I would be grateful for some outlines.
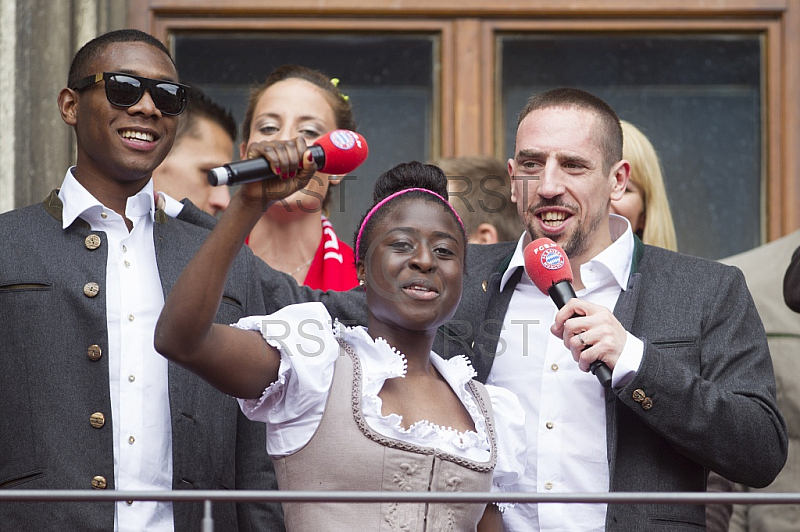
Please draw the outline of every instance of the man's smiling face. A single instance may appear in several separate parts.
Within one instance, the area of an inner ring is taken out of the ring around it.
[[[164,159],[172,147],[179,117],[163,115],[153,102],[150,92],[146,91],[138,102],[127,108],[113,105],[106,99],[104,80],[84,89],[72,92],[72,103],[62,104],[62,115],[67,123],[75,127],[78,141],[78,151],[76,175],[83,181],[113,181],[123,183],[130,183],[149,178],[153,171]],[[148,44],[140,42],[123,42],[108,44],[98,58],[92,61],[90,75],[101,72],[121,72],[160,80],[177,81],[178,77],[173,63],[164,52]]]
[[[515,157],[509,160],[509,172],[513,179],[512,198],[532,240],[546,236],[560,244],[569,257],[594,256],[611,243],[608,227],[609,202],[624,192],[624,179],[619,179],[616,164],[609,169],[605,168],[597,116],[593,112],[577,108],[552,107],[532,111],[521,121],[517,132]]]

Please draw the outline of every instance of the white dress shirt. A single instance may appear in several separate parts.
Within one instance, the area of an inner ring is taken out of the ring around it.
[[[63,227],[67,228],[78,217],[90,224],[92,230],[105,232],[108,242],[108,258],[106,266],[106,285],[99,288],[106,296],[108,340],[109,374],[115,481],[117,490],[168,490],[172,488],[172,444],[169,402],[167,361],[155,351],[153,342],[155,326],[164,301],[153,241],[154,206],[152,180],[134,197],[128,198],[125,215],[134,224],[130,233],[123,218],[117,213],[105,207],[76,180],[70,168],[58,193],[63,205]],[[116,504],[114,531],[151,531],[161,532],[174,531],[172,502],[120,502]]]
[[[510,390],[518,396],[526,412],[528,455],[524,475],[516,489],[521,492],[560,493],[601,493],[609,490],[609,476],[606,435],[605,393],[595,376],[581,371],[561,339],[549,332],[557,309],[550,297],[539,290],[524,272],[520,281],[515,288],[504,321],[496,356],[487,382]],[[581,267],[581,279],[586,287],[575,294],[580,298],[613,310],[620,293],[627,287],[633,251],[633,238],[629,223],[625,218],[611,215],[612,245]],[[565,504],[543,503],[539,504],[517,504],[503,513],[506,531],[602,531],[605,527],[606,504]],[[628,333],[626,344],[612,375],[612,385],[616,387],[630,381],[639,367],[643,351],[643,343]],[[501,291],[517,268],[524,268],[523,235],[501,282]]]
[[[267,452],[274,457],[291,455],[306,445],[314,435],[322,419],[333,378],[335,361],[342,355],[336,338],[341,337],[351,345],[362,365],[362,408],[365,421],[375,431],[387,437],[423,447],[433,448],[474,461],[484,462],[490,460],[490,445],[484,417],[466,385],[476,374],[464,356],[445,360],[431,351],[430,361],[457,395],[473,420],[476,430],[463,432],[421,420],[406,429],[402,425],[402,416],[395,414],[383,415],[379,394],[387,378],[404,378],[406,370],[405,356],[381,338],[373,340],[364,327],[346,327],[332,320],[322,303],[315,302],[290,305],[269,316],[254,316],[241,319],[235,326],[247,330],[259,330],[271,346],[280,350],[281,358],[278,379],[268,387],[259,399],[238,399],[242,410],[249,419],[267,423]],[[491,386],[486,386],[493,408],[497,447],[497,463],[493,473],[493,491],[509,491],[522,475],[525,459],[525,414],[517,398],[507,390]]]

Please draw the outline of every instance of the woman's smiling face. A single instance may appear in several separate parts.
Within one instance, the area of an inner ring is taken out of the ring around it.
[[[380,334],[379,327],[412,331],[434,331],[452,317],[460,300],[462,291],[465,245],[461,229],[447,206],[437,201],[418,197],[398,199],[384,207],[386,211],[371,229],[369,242],[361,243],[367,245],[365,260],[358,265],[359,277],[366,281],[367,302],[370,315],[370,332]]]
[[[289,140],[298,137],[303,137],[309,145],[324,134],[336,129],[336,118],[332,107],[324,91],[310,82],[299,78],[289,78],[272,85],[261,95],[255,108],[248,142],[240,144],[240,157],[245,158],[249,144],[260,141]],[[301,215],[320,212],[330,184],[338,183],[338,178],[331,178],[327,174],[317,173],[304,188],[274,205],[270,210],[270,215],[282,217],[290,214]]]

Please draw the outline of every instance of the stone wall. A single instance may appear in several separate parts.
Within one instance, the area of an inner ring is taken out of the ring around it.
[[[0,0],[0,54],[0,213],[37,202],[61,183],[66,170],[75,160],[74,136],[71,129],[61,120],[56,103],[59,91],[65,86],[70,62],[78,48],[99,34],[126,26],[128,3],[124,0]]]

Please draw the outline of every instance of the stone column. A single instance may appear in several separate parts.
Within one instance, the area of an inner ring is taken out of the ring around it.
[[[127,0],[0,0],[0,54],[0,212],[38,202],[61,183],[65,171],[75,160],[74,136],[70,127],[61,120],[57,106],[57,94],[65,86],[70,62],[77,49],[90,39],[104,32],[126,27]]]

